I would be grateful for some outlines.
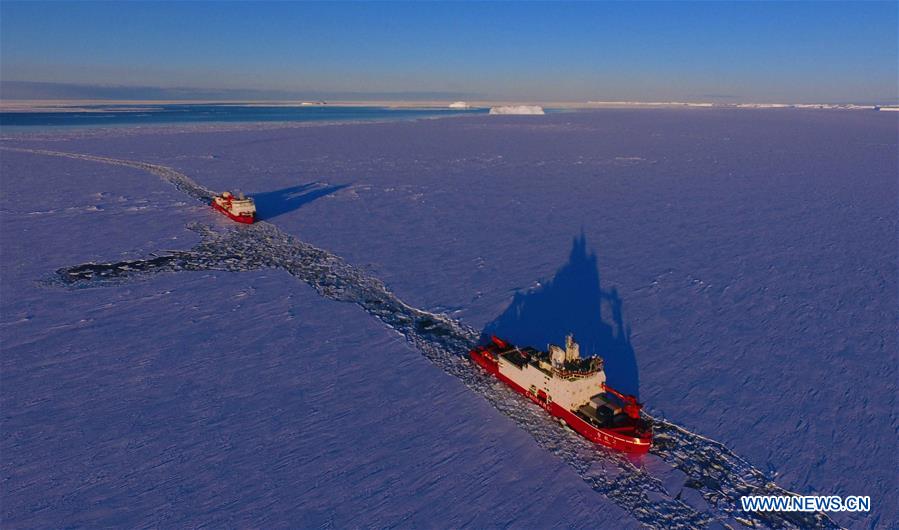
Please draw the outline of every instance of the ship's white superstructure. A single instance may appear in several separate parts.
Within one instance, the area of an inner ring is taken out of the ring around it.
[[[576,409],[589,403],[592,397],[599,393],[605,382],[606,378],[600,364],[595,371],[582,372],[564,369],[565,367],[581,361],[578,345],[570,334],[566,339],[566,345],[564,349],[556,345],[549,345],[550,361],[538,360],[534,363],[517,364],[504,357],[499,358],[501,372],[524,388],[534,393],[543,392],[549,400],[567,409]]]

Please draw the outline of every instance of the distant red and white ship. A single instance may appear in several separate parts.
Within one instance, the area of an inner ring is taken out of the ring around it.
[[[490,343],[471,350],[469,355],[480,366],[591,441],[614,449],[631,453],[647,453],[652,443],[652,429],[650,423],[640,417],[641,405],[634,396],[625,395],[606,385],[602,358],[597,356],[581,358],[578,345],[569,334],[565,348],[550,344],[548,353],[530,347],[520,348],[494,336]]]
[[[220,195],[214,196],[211,204],[213,208],[223,213],[233,220],[241,223],[252,224],[255,220],[256,209],[253,199],[246,197],[241,193],[237,198],[231,193],[226,191]]]

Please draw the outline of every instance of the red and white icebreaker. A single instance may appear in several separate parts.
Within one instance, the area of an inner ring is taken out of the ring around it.
[[[237,197],[227,191],[219,195],[214,196],[211,204],[213,208],[223,213],[233,220],[241,223],[252,224],[255,220],[256,208],[253,200],[241,194]]]
[[[652,443],[652,429],[650,424],[640,416],[641,405],[634,396],[625,395],[606,386],[602,358],[596,356],[581,358],[578,345],[569,334],[565,348],[550,344],[548,353],[530,347],[520,348],[494,336],[489,344],[470,350],[470,357],[488,372],[534,402],[591,441],[614,449],[631,453],[647,453]]]

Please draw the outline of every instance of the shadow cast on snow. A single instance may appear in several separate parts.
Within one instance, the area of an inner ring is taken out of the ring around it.
[[[485,326],[481,337],[482,341],[493,335],[505,338],[516,344],[544,349],[548,343],[564,344],[565,334],[573,333],[584,355],[597,354],[605,359],[605,369],[609,384],[620,391],[638,396],[639,382],[635,353],[630,342],[630,328],[623,323],[621,299],[615,288],[605,291],[601,286],[596,253],[588,252],[584,234],[574,239],[569,261],[557,271],[553,279],[528,292],[516,293],[509,307],[497,318]],[[604,319],[604,312],[610,321]]]
[[[272,191],[250,194],[254,200],[260,220],[269,220],[276,217],[296,210],[308,203],[320,198],[336,192],[348,186],[346,185],[323,185],[319,183],[309,183]]]

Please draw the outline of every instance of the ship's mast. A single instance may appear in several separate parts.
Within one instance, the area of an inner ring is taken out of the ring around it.
[[[573,334],[569,333],[566,337],[566,352],[565,361],[575,361],[580,359],[579,345],[574,340]]]

